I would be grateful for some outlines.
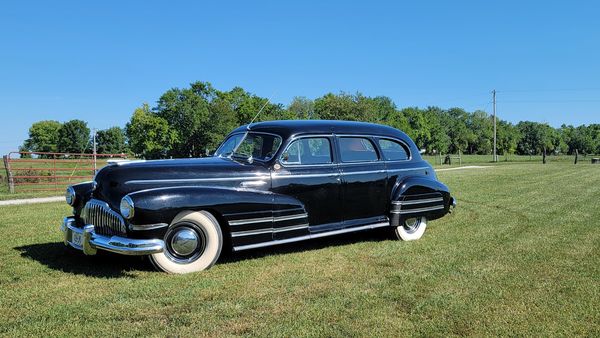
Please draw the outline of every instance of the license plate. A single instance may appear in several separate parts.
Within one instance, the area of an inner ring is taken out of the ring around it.
[[[72,232],[72,244],[79,246],[82,246],[83,239],[83,235],[79,233],[75,232]]]

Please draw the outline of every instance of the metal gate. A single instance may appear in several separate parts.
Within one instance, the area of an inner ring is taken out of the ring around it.
[[[19,192],[44,191],[57,191],[64,190],[67,186],[72,184],[91,180],[98,169],[107,164],[110,159],[127,159],[126,154],[89,154],[81,153],[77,154],[67,153],[35,152],[12,152],[2,157],[6,171],[6,179],[11,193]]]

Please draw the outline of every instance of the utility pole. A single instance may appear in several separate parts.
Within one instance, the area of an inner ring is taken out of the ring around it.
[[[96,157],[97,151],[96,132],[96,128],[93,128],[93,155],[94,175],[96,174],[97,170],[97,155]]]
[[[493,162],[497,162],[497,139],[496,118],[496,91],[495,88],[492,92],[493,98],[493,122],[494,126],[493,128],[494,132],[493,151]]]

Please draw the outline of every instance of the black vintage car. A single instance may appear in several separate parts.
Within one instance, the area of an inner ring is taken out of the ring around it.
[[[356,122],[311,120],[263,122],[240,127],[231,132],[212,157],[206,158],[124,162],[108,165],[98,172],[93,182],[77,184],[67,188],[66,200],[73,208],[73,216],[66,217],[61,227],[65,243],[90,255],[102,250],[128,255],[148,255],[155,267],[166,272],[185,273],[207,269],[217,261],[223,247],[238,251],[387,226],[402,240],[418,240],[425,231],[426,221],[442,217],[456,204],[447,187],[438,181],[432,168],[421,156],[413,141],[403,132],[387,126]]]

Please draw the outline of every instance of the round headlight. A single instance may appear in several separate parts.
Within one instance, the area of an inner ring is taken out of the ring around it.
[[[131,219],[134,215],[134,204],[130,197],[128,196],[124,196],[126,197],[123,197],[120,203],[120,211],[124,218],[129,219]]]
[[[70,206],[74,206],[76,199],[76,195],[75,191],[72,186],[70,186],[66,189],[65,196],[66,201]]]

